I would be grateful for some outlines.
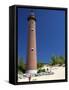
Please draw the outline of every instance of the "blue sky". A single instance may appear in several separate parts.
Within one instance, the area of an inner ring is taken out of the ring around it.
[[[44,63],[49,63],[51,58],[54,55],[59,56],[61,56],[59,55],[64,56],[65,50],[65,12],[60,10],[56,10],[42,9],[34,9],[34,12],[37,20],[36,23],[36,33],[37,49],[37,60]],[[27,46],[28,30],[28,23],[27,19],[30,13],[30,9],[24,8],[18,8],[18,57],[20,58],[24,58],[25,63],[26,61],[27,50]]]

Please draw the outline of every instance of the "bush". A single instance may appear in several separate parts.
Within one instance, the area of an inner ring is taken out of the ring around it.
[[[37,66],[38,69],[44,66],[44,64],[43,63],[39,63],[38,61]]]
[[[25,73],[25,65],[23,60],[22,57],[19,61],[18,66],[18,70],[22,72],[23,73]]]
[[[53,56],[51,59],[51,65],[54,65],[59,64],[60,66],[64,64],[65,62],[65,60],[63,56]]]
[[[23,66],[18,66],[18,70],[22,72],[23,73],[25,73],[25,68],[21,67]]]
[[[39,69],[37,73],[45,72],[45,69]]]

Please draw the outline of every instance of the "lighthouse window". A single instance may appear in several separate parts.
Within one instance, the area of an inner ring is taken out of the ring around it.
[[[34,51],[34,48],[32,48],[31,51]]]
[[[33,29],[32,31],[34,31]]]
[[[32,51],[34,50],[33,48]]]

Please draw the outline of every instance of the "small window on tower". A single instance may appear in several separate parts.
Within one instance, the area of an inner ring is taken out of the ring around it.
[[[31,51],[34,51],[34,48],[31,48]]]
[[[34,31],[33,29],[32,31]]]

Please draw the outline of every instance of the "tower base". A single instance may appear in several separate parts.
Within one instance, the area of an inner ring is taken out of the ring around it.
[[[27,70],[26,73],[31,74],[37,74],[37,70]]]

